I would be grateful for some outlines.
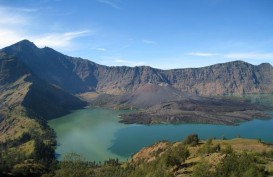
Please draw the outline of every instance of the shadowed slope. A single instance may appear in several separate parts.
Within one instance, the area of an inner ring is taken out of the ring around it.
[[[15,57],[11,57],[3,53],[0,53],[0,82],[0,91],[1,89],[0,98],[1,104],[0,108],[7,109],[9,106],[9,109],[14,109],[18,106],[24,106],[30,113],[42,118],[47,119],[54,118],[68,113],[72,109],[76,109],[85,106],[85,103],[74,96],[66,92],[61,89],[51,85],[40,79],[35,76],[22,62],[18,61]]]

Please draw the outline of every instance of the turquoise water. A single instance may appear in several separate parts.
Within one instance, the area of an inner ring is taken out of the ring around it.
[[[170,125],[126,125],[118,122],[119,118],[118,115],[127,111],[112,110],[100,108],[89,108],[76,111],[63,117],[49,121],[49,125],[56,131],[58,145],[56,151],[60,159],[62,159],[63,155],[70,152],[75,152],[84,156],[88,161],[103,161],[112,158],[118,158],[123,161],[129,158],[134,153],[141,149],[142,147],[150,145],[160,140],[179,141],[188,135],[193,133],[197,133],[201,139],[214,138],[234,138],[239,136],[245,138],[252,138],[256,139],[260,138],[264,141],[273,143],[273,119],[267,120],[255,120],[242,123],[238,126],[211,125],[205,124],[192,124]],[[266,100],[272,101],[266,96]]]
[[[86,160],[94,161],[92,160],[101,161],[106,160],[110,158],[118,158],[122,160],[126,160],[126,157],[111,152],[108,148],[112,146],[112,142],[114,141],[114,134],[119,130],[127,126],[119,123],[118,122],[118,115],[126,111],[118,111],[106,109],[98,108],[93,109],[89,108],[89,109],[78,110],[68,115],[49,121],[49,125],[54,129],[57,135],[57,140],[58,144],[56,152],[60,159],[62,159],[63,155],[73,152],[83,155]]]
[[[248,122],[243,123],[238,126],[211,125],[205,124],[192,124],[170,125],[163,125],[141,126],[131,126],[122,128],[115,132],[114,137],[115,137],[109,150],[114,153],[123,156],[131,156],[132,152],[136,152],[143,147],[151,144],[155,142],[160,140],[179,141],[183,140],[186,136],[193,133],[197,133],[201,139],[214,138],[235,138],[239,136],[245,138],[259,139],[260,138],[264,141],[273,143],[273,119],[269,120],[255,120]]]

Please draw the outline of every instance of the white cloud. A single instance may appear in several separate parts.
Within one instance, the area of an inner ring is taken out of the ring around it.
[[[156,45],[157,43],[157,42],[150,40],[143,39],[142,42],[146,44],[151,44]]]
[[[64,47],[71,45],[74,39],[92,34],[92,31],[88,30],[71,31],[57,32],[47,33],[33,34],[32,33],[33,24],[37,24],[34,18],[31,18],[36,11],[38,11],[37,9],[25,8],[20,8],[6,7],[0,6],[0,44],[0,48],[2,48],[15,43],[19,41],[24,39],[28,39],[32,41],[40,47],[46,46],[59,48]]]
[[[26,38],[21,34],[20,34],[17,32],[12,30],[6,29],[0,29],[0,48],[2,48],[17,42],[24,39]]]
[[[190,56],[207,57],[219,55],[218,53],[214,53],[202,52],[191,52],[189,53],[186,54]]]
[[[97,0],[98,2],[109,5],[110,6],[117,9],[121,9],[120,8],[116,1],[114,0]]]
[[[273,53],[227,53],[229,54],[225,54],[224,57],[234,59],[266,59],[273,60]]]
[[[53,33],[45,34],[37,36],[29,37],[37,46],[42,47],[47,46],[51,47],[55,47],[59,48],[60,47],[64,47],[69,45],[73,39],[85,36],[90,35],[91,30],[85,30],[81,31],[77,31],[61,33]]]

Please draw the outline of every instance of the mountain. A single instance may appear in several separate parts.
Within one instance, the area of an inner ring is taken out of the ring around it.
[[[118,94],[130,93],[147,84],[168,84],[180,91],[193,94],[202,95],[224,95],[235,94],[237,95],[249,93],[273,93],[273,69],[270,64],[264,63],[257,66],[241,61],[230,62],[206,67],[198,68],[163,70],[152,68],[147,66],[131,67],[121,66],[123,67],[109,67],[100,65],[90,61],[79,58],[70,57],[62,54],[48,47],[43,48],[39,48],[27,40],[24,40],[1,50],[10,55],[15,56],[27,66],[40,78],[52,84],[57,86],[70,93],[75,94],[96,91],[101,93]]]
[[[138,112],[122,116],[122,122],[127,123],[175,123],[188,122],[211,123],[234,125],[239,121],[251,120],[255,117],[267,118],[263,111],[263,107],[254,105],[246,101],[238,100],[228,100],[214,97],[210,95],[222,95],[252,93],[273,93],[273,67],[269,64],[263,64],[256,66],[240,61],[218,64],[201,68],[166,70],[155,69],[147,66],[131,67],[109,67],[97,64],[88,60],[66,56],[48,47],[40,48],[28,40],[24,40],[0,50],[0,173],[22,172],[28,171],[32,174],[43,174],[53,162],[55,158],[54,149],[56,145],[56,136],[54,132],[47,124],[47,120],[64,115],[75,109],[82,108],[88,104],[81,99],[87,97],[95,106],[106,105],[112,108],[139,108]],[[18,155],[21,158],[13,158]],[[98,96],[93,99],[93,95]]]
[[[46,120],[58,117],[67,114],[73,109],[79,109],[86,105],[86,103],[73,95],[56,86],[49,83],[40,78],[20,60],[1,51],[0,54],[0,176],[4,174],[15,174],[24,171],[23,174],[28,173],[33,175],[26,175],[29,176],[39,176],[35,174],[45,172],[49,164],[51,164],[55,157],[54,150],[56,146],[55,133],[47,124]]]
[[[147,85],[141,86],[130,94],[126,94],[122,96],[120,102],[124,104],[130,105],[134,107],[145,109],[158,104],[160,103],[164,103],[177,100],[184,100],[192,98],[197,96],[181,92],[178,90],[169,85],[157,85],[149,83]]]
[[[223,95],[253,93],[273,93],[273,67],[269,64],[264,63],[257,66],[241,61],[236,61],[199,68],[164,70],[157,69],[146,66],[132,67],[109,67],[97,64],[88,60],[66,56],[48,47],[43,48],[39,48],[33,43],[27,40],[24,40],[1,50],[1,62],[0,87],[2,92],[0,96],[1,107],[6,108],[11,108],[19,105],[24,107],[29,115],[45,119],[49,119],[67,114],[70,110],[80,108],[87,104],[77,97],[93,92],[100,93],[93,103],[94,105],[107,106],[113,108],[130,108],[146,109],[145,111],[127,116],[122,121],[129,123],[144,123],[148,121],[149,123],[168,122],[176,123],[185,122],[197,122],[232,124],[238,120],[248,120],[258,116],[264,117],[268,117],[260,112],[263,108],[249,104],[236,101],[200,97],[202,96]],[[240,104],[240,109],[235,108]],[[193,117],[199,117],[195,121]],[[212,106],[214,111],[210,110]]]
[[[38,48],[32,43],[26,40],[24,40],[9,47],[2,49],[2,51],[10,55],[15,56],[28,67],[40,78],[50,83],[58,86],[72,93],[94,90],[97,83],[94,77],[92,78],[87,76],[94,75],[90,72],[94,71],[97,65],[87,60],[76,58],[66,56],[50,48],[46,47],[42,49]]]
[[[39,78],[22,62],[15,57],[14,56],[10,56],[0,51],[0,89],[1,91],[0,96],[1,108],[6,109],[4,108],[14,109],[19,106],[23,106],[27,111],[28,114],[45,119],[49,119],[61,116],[68,113],[72,109],[77,109],[85,106],[85,103],[69,93],[51,84],[50,84]]]
[[[199,68],[164,70],[157,69],[146,66],[132,67],[109,67],[97,64],[88,60],[66,56],[48,47],[43,48],[39,48],[33,43],[27,40],[23,40],[0,51],[14,57],[14,63],[9,65],[5,64],[1,65],[2,71],[9,68],[18,71],[2,72],[0,79],[2,85],[9,80],[13,83],[17,82],[18,78],[24,76],[19,85],[23,88],[19,95],[18,89],[12,93],[12,97],[11,101],[21,101],[20,104],[30,113],[36,117],[40,117],[48,119],[60,116],[66,114],[72,109],[83,107],[86,104],[78,98],[79,94],[83,99],[90,93],[97,92],[99,96],[91,104],[98,106],[104,106],[121,109],[128,108],[147,109],[143,111],[122,117],[122,121],[126,123],[158,123],[167,122],[171,123],[192,122],[227,124],[234,124],[238,121],[250,120],[256,117],[261,117],[265,118],[268,116],[261,112],[264,108],[252,105],[246,102],[240,102],[232,100],[227,100],[211,98],[205,98],[202,96],[225,95],[239,95],[249,93],[273,93],[273,67],[269,64],[264,63],[257,66],[241,61],[236,61]],[[6,87],[9,92],[13,89]],[[240,109],[237,108],[239,104]]]

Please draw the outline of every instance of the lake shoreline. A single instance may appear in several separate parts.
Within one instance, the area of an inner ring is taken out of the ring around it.
[[[126,161],[131,155],[142,148],[150,145],[158,141],[164,140],[173,141],[179,141],[189,134],[198,133],[201,139],[205,139],[214,137],[220,139],[227,138],[227,139],[239,137],[255,139],[261,139],[266,142],[273,142],[273,137],[267,134],[273,125],[273,120],[261,120],[255,119],[248,122],[241,123],[237,126],[216,125],[204,124],[154,124],[150,125],[132,124],[127,125],[119,122],[119,115],[126,112],[101,108],[89,108],[75,111],[69,115],[49,121],[49,125],[53,128],[57,135],[57,141],[59,145],[56,150],[56,154],[60,154],[59,161],[67,153],[74,152],[85,156],[87,160],[103,161],[112,158],[118,158],[122,161]],[[263,127],[259,132],[252,131],[254,128]]]

